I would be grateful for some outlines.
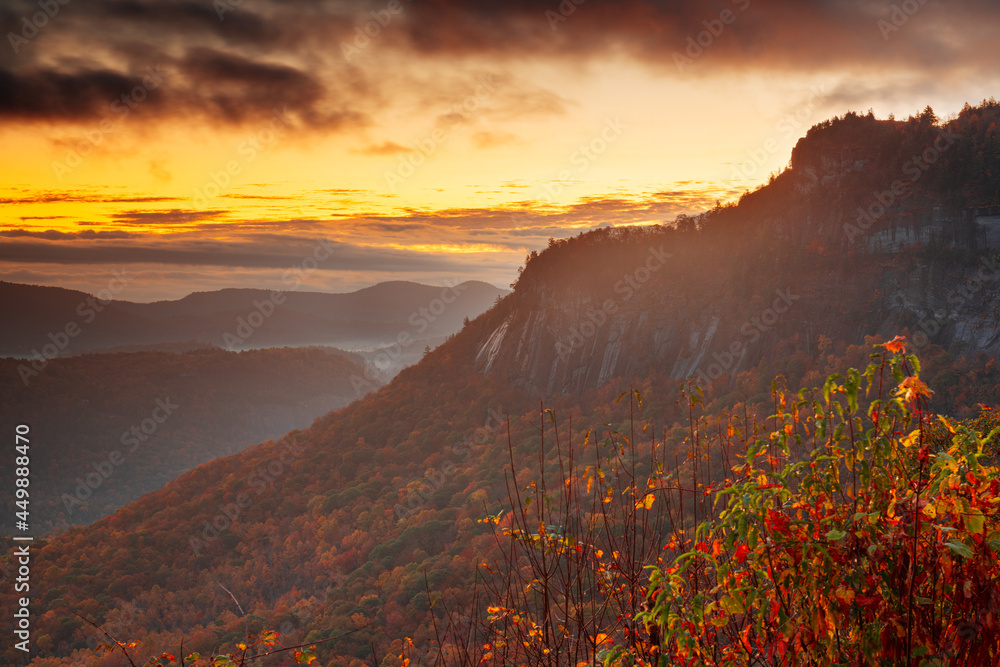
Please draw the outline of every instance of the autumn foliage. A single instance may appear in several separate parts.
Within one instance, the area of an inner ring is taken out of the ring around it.
[[[774,383],[774,414],[760,423],[747,413],[714,420],[699,414],[701,395],[696,387],[688,397],[690,416],[686,461],[677,462],[651,433],[608,430],[603,440],[589,432],[583,444],[557,443],[555,459],[539,458],[541,476],[527,484],[509,475],[509,505],[490,519],[499,548],[496,562],[483,563],[481,585],[484,614],[468,630],[466,642],[444,641],[433,665],[548,665],[878,665],[996,664],[1000,652],[1000,472],[996,466],[1000,416],[986,405],[975,418],[958,422],[927,410],[932,391],[920,378],[920,364],[900,337],[880,346],[865,371],[830,376],[822,388],[791,394]],[[560,432],[553,414],[543,412],[555,437]],[[641,407],[641,395],[632,391],[629,406]]]
[[[988,409],[977,419],[961,424],[925,410],[930,391],[920,380],[917,357],[904,356],[903,342],[897,339],[862,373],[852,370],[844,377],[830,376],[819,397],[779,393],[774,429],[750,440],[733,479],[715,495],[721,510],[716,520],[699,525],[695,547],[652,572],[649,589],[654,608],[642,618],[663,628],[664,654],[675,664],[915,664],[994,664],[1000,652],[1000,520],[1000,485],[994,440],[1000,431],[996,414]]]

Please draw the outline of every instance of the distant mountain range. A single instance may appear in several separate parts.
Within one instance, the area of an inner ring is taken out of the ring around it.
[[[457,332],[466,318],[475,318],[508,292],[483,282],[468,281],[449,288],[395,280],[350,293],[281,292],[259,289],[230,289],[193,293],[179,300],[142,303],[123,301],[102,301],[92,295],[69,289],[0,282],[0,310],[18,324],[0,329],[0,356],[45,358],[132,346],[168,349],[181,342],[205,342],[231,350],[287,346],[329,345],[342,348],[371,350],[393,344],[422,351],[427,343]]]
[[[348,404],[381,384],[377,378],[366,378],[363,357],[331,348],[291,348],[258,350],[236,353],[210,347],[183,352],[145,351],[92,354],[55,359],[25,386],[17,368],[22,361],[0,358],[0,425],[9,432],[18,424],[28,424],[40,455],[33,458],[31,515],[34,527],[43,532],[60,531],[72,525],[85,525],[111,513],[197,465],[309,425],[315,418]],[[0,472],[0,502],[13,507],[14,469],[6,465]]]
[[[560,443],[575,442],[597,470],[629,444],[661,438],[678,480],[695,478],[702,464],[688,452],[705,448],[704,484],[728,484],[730,451],[707,448],[722,415],[738,415],[749,446],[776,412],[771,387],[822,388],[825,376],[866,365],[876,344],[904,334],[922,361],[920,376],[934,390],[929,406],[963,418],[1000,401],[1000,133],[1000,105],[991,101],[940,125],[929,115],[898,122],[851,114],[815,126],[796,146],[790,167],[735,203],[662,226],[601,229],[556,242],[528,260],[512,293],[382,388],[300,431],[201,465],[102,520],[38,545],[31,584],[44,592],[37,608],[38,667],[94,661],[87,648],[105,639],[73,614],[84,612],[121,636],[160,650],[180,644],[202,652],[237,644],[251,629],[278,628],[287,642],[318,642],[324,664],[358,664],[397,652],[407,637],[418,647],[440,646],[441,616],[456,608],[476,619],[495,614],[473,590],[484,577],[486,557],[506,548],[492,526],[523,510],[508,502],[541,466],[553,475],[567,464]],[[914,180],[901,181],[945,132],[959,138]],[[116,305],[118,315],[150,322],[197,321],[198,315],[169,313],[162,318]],[[653,468],[653,458],[621,453],[639,473],[622,481],[626,487]],[[300,318],[323,318],[290,296],[286,308]],[[819,391],[794,404],[808,425]],[[382,325],[420,336],[406,314]],[[558,525],[548,522],[554,553],[569,541]],[[678,525],[696,526],[699,521],[681,506],[675,509]],[[13,586],[3,582],[0,601],[13,608]],[[9,556],[0,577],[13,580],[17,566]],[[379,324],[375,308],[351,321]],[[237,617],[230,594],[250,613]],[[220,323],[231,327],[237,310],[230,309]],[[1,655],[10,663],[20,658],[12,647]],[[597,510],[583,514],[580,525],[600,517]],[[599,496],[576,492],[601,508]],[[700,382],[704,396],[686,386]]]

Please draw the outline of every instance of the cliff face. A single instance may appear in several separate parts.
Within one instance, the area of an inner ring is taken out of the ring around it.
[[[857,262],[854,275],[834,275],[819,268],[800,283],[776,289],[763,279],[749,301],[726,289],[719,289],[714,297],[700,302],[651,284],[645,294],[639,293],[625,303],[572,291],[544,288],[530,300],[514,292],[506,314],[479,347],[476,359],[477,372],[500,376],[514,385],[545,395],[560,393],[577,394],[602,387],[613,377],[641,377],[654,369],[675,379],[696,378],[705,383],[723,375],[733,376],[772,356],[779,341],[794,340],[809,351],[821,335],[852,344],[862,343],[866,334],[888,339],[908,328],[917,350],[932,343],[968,354],[982,351],[1000,357],[1000,258],[986,257],[976,266],[951,266],[941,263],[921,263],[908,268],[905,262]]]
[[[952,167],[938,156],[915,179],[906,178],[923,143],[900,134],[909,124],[857,118],[813,131],[796,147],[791,168],[769,185],[742,200],[739,205],[706,213],[688,230],[662,228],[620,241],[606,234],[588,242],[587,235],[547,250],[528,263],[515,291],[493,315],[491,334],[480,341],[475,369],[542,394],[579,393],[600,388],[613,377],[642,377],[651,369],[675,379],[696,378],[705,383],[723,375],[732,376],[776,355],[779,342],[812,351],[820,335],[849,344],[863,343],[864,336],[891,337],[906,330],[917,349],[934,343],[954,352],[1000,354],[1000,206],[969,206],[969,197],[943,187],[940,170]],[[918,128],[929,146],[940,145],[942,129],[922,124]]]

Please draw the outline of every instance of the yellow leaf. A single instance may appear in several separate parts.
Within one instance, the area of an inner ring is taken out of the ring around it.
[[[931,503],[927,503],[922,509],[922,513],[929,519],[933,519],[936,518],[937,514],[935,506]]]
[[[939,415],[939,419],[949,431],[950,433],[954,434],[958,433],[946,417]]]
[[[855,595],[855,591],[852,589],[844,587],[838,587],[835,591],[836,597],[846,603],[850,604],[854,599]]]
[[[647,510],[650,510],[655,500],[655,495],[651,493],[648,493],[636,504],[635,509],[639,509],[641,507]]]

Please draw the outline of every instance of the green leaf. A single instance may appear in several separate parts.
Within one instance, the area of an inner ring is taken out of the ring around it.
[[[971,513],[965,517],[965,524],[968,531],[973,534],[980,534],[983,532],[984,522],[984,517],[980,510],[974,508]]]
[[[963,557],[970,560],[973,556],[973,551],[964,543],[952,540],[945,543],[951,550],[954,553]]]
[[[615,646],[610,649],[605,650],[598,653],[598,659],[603,661],[604,665],[607,667],[611,665],[617,658],[621,656],[624,651],[624,647],[620,646]]]
[[[744,613],[744,605],[742,600],[730,594],[726,594],[720,601],[724,610],[730,614],[740,614]]]
[[[848,534],[844,531],[832,529],[827,532],[825,537],[829,541],[838,541],[844,538]]]

